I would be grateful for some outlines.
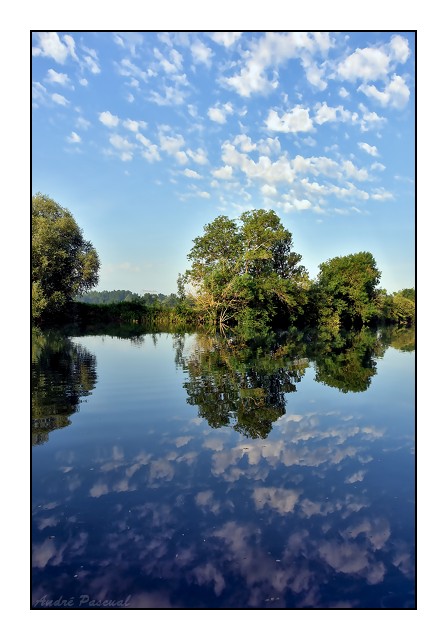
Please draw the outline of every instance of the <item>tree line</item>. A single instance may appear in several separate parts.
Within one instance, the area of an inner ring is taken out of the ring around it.
[[[75,301],[99,305],[112,304],[124,302],[137,302],[145,304],[149,306],[155,306],[159,305],[165,307],[172,308],[176,306],[180,301],[179,297],[174,293],[168,295],[160,293],[153,293],[147,292],[141,295],[128,290],[105,290],[101,291],[91,291],[75,297]]]
[[[146,293],[141,297],[127,290],[95,292],[90,290],[97,284],[100,262],[96,250],[84,238],[71,213],[47,196],[38,193],[32,200],[32,316],[37,324],[81,310],[90,305],[104,305],[93,314],[119,318],[130,317],[139,322],[163,318],[171,323],[190,323],[210,329],[235,330],[244,338],[263,336],[273,329],[312,326],[335,335],[341,329],[352,329],[384,323],[409,326],[415,321],[415,289],[409,288],[391,294],[379,287],[381,274],[371,253],[366,251],[330,259],[319,265],[319,273],[315,279],[310,279],[307,269],[301,264],[302,256],[293,250],[292,234],[283,226],[278,215],[272,210],[257,209],[245,212],[235,221],[221,214],[204,227],[203,234],[194,239],[188,258],[191,266],[177,278],[177,294],[170,295]],[[116,307],[116,315],[104,311],[112,302]]]

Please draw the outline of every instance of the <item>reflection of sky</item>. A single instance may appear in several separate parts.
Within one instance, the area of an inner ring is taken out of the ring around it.
[[[73,427],[63,429],[55,440],[33,451],[33,532],[34,602],[43,596],[76,598],[86,593],[96,600],[131,597],[130,607],[413,607],[413,472],[409,354],[387,351],[369,390],[363,394],[343,394],[314,382],[309,370],[295,392],[287,395],[287,412],[275,423],[268,439],[249,440],[229,428],[211,429],[185,401],[184,373],[174,367],[171,335],[158,341],[156,348],[148,337],[139,349],[122,340],[106,338],[82,338],[98,360],[98,386],[73,419]],[[399,375],[400,398],[409,398],[406,409],[396,413],[386,395],[380,405],[377,399],[382,368],[385,378]],[[388,353],[392,353],[392,363],[387,367]]]

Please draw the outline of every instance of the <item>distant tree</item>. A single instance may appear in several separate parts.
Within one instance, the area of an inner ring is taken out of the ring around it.
[[[45,316],[49,316],[62,310],[74,297],[87,291],[97,284],[100,262],[96,251],[90,242],[86,241],[72,214],[66,209],[47,196],[37,193],[32,199],[32,314],[34,319],[38,320]]]

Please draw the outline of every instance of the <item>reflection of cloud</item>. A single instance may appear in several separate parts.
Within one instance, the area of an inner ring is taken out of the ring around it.
[[[203,443],[203,447],[209,449],[216,451],[222,451],[224,447],[224,442],[222,439],[215,437],[209,437],[205,439]]]
[[[225,581],[222,574],[215,566],[209,562],[193,569],[192,573],[195,577],[199,585],[210,583],[214,584],[214,593],[219,597],[225,587]]]
[[[177,448],[182,447],[189,443],[192,439],[192,436],[182,436],[184,437],[179,437],[174,440],[175,444]]]
[[[48,516],[50,517],[40,518],[38,522],[37,526],[39,530],[42,530],[48,527],[52,527],[56,525],[59,521],[58,517],[52,516]]]
[[[62,544],[57,544],[57,541],[48,538],[41,543],[33,546],[32,557],[32,566],[38,568],[43,569],[48,565],[55,566],[60,565],[66,558],[67,551],[71,558],[76,557],[84,553],[88,538],[88,534],[82,531],[75,537],[69,537],[67,541]]]
[[[383,518],[379,518],[369,519],[365,518],[355,526],[351,526],[341,533],[344,538],[355,539],[361,534],[364,533],[371,546],[375,550],[382,549],[391,534],[390,527],[388,521]]]
[[[392,561],[393,565],[397,567],[408,579],[414,579],[414,572],[415,568],[414,563],[414,559],[411,553],[405,548],[401,548],[394,556]]]
[[[362,481],[365,477],[366,473],[366,470],[360,470],[347,478],[346,477],[345,483],[351,484]]]
[[[358,574],[365,577],[369,584],[376,584],[383,581],[385,573],[385,567],[382,561],[375,562],[374,557],[370,555],[366,547],[356,543],[350,542],[349,543],[332,540],[323,542],[320,546],[319,551],[320,556],[336,571],[347,574]]]
[[[37,545],[33,548],[32,561],[32,567],[43,568],[47,565],[48,561],[56,555],[56,548],[55,544],[53,540],[47,539],[41,545]]]
[[[151,482],[155,479],[163,479],[168,481],[172,479],[174,475],[175,471],[174,466],[169,462],[165,460],[161,459],[153,461],[150,465],[149,478]]]
[[[97,481],[90,490],[89,495],[92,497],[96,498],[106,494],[110,491],[107,485],[102,481]]]
[[[261,509],[265,506],[268,506],[282,515],[293,512],[297,503],[302,490],[293,490],[270,487],[264,488],[255,488],[252,495],[256,509]]]
[[[213,503],[213,491],[209,490],[203,491],[198,493],[195,498],[195,501],[198,507],[205,507],[211,511],[211,512],[216,513],[219,511],[219,505],[217,502]]]
[[[198,452],[190,451],[185,454],[181,456],[176,459],[177,462],[186,462],[186,464],[191,465],[195,462],[198,456]]]

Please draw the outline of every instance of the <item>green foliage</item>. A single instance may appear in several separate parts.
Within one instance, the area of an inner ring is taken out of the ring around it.
[[[47,196],[39,193],[32,197],[32,318],[37,321],[50,317],[64,310],[74,297],[81,294],[96,285],[98,280],[99,261],[97,253],[90,242],[84,240],[81,230],[76,223],[71,213]]]
[[[299,264],[301,256],[291,251],[292,236],[283,226],[275,211],[253,210],[243,213],[238,221],[230,220],[225,216],[220,216],[204,227],[204,234],[194,240],[194,245],[188,257],[192,264],[186,275],[195,293],[195,306],[202,318],[203,324],[224,330],[231,326],[238,325],[245,336],[257,333],[276,323],[288,324],[302,313],[306,301],[308,280],[306,270]]]
[[[392,312],[392,318],[396,321],[398,325],[410,325],[413,323],[415,315],[415,302],[409,298],[405,297],[400,294],[395,294],[392,299],[393,303]]]
[[[376,302],[377,293],[376,287],[380,279],[380,272],[371,253],[367,252],[362,252],[342,257],[336,257],[321,264],[316,284],[316,300],[321,326],[327,326],[333,329],[339,326],[349,327],[367,325],[377,314],[378,309]]]
[[[393,295],[399,295],[412,301],[415,302],[415,289],[414,287],[412,288],[406,288],[399,291],[395,294]]]

